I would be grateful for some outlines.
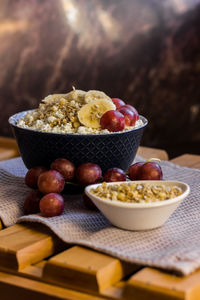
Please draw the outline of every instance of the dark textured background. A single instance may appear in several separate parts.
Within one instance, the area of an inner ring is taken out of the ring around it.
[[[0,6],[0,135],[12,135],[7,122],[8,117],[14,113],[23,110],[36,107],[42,98],[51,93],[59,93],[71,90],[72,85],[80,89],[97,89],[102,90],[112,97],[119,97],[136,107],[140,113],[149,119],[149,124],[142,141],[142,145],[165,148],[169,153],[171,157],[187,152],[200,154],[200,5],[200,0],[84,0],[1,0]]]

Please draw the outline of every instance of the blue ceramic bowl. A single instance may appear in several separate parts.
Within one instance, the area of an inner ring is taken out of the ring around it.
[[[105,134],[75,134],[71,133],[67,134],[53,133],[42,132],[34,130],[22,128],[16,125],[19,119],[20,119],[29,111],[26,111],[15,114],[8,119],[11,126],[19,148],[20,153],[24,163],[28,169],[35,166],[41,165],[48,166],[57,158],[65,158],[71,161],[76,165],[87,162],[92,162],[100,165],[103,171],[113,167],[118,167],[126,171],[134,159],[142,137],[144,129],[147,126],[148,120],[142,116],[139,117],[143,120],[144,125],[138,128],[127,131]]]

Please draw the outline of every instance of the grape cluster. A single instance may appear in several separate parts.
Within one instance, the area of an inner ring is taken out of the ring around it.
[[[154,161],[149,161],[145,163],[139,162],[130,166],[127,173],[119,168],[112,168],[106,171],[102,177],[102,171],[99,165],[89,162],[81,164],[76,168],[74,164],[65,158],[58,158],[51,164],[50,169],[40,166],[32,168],[26,173],[25,180],[26,185],[34,190],[29,193],[25,199],[24,204],[24,214],[31,214],[41,212],[42,216],[47,217],[51,217],[61,215],[64,209],[64,199],[61,193],[68,191],[66,187],[70,185],[74,186],[76,190],[80,187],[83,193],[82,196],[83,201],[86,207],[90,209],[97,209],[93,203],[86,195],[83,191],[84,187],[91,184],[99,183],[103,181],[108,182],[126,181],[127,179],[134,180],[158,180],[163,178],[162,170],[159,164]]]
[[[127,104],[122,100],[118,98],[112,98],[112,100],[116,107],[116,110],[110,110],[104,113],[101,118],[100,121],[100,125],[102,129],[106,129],[112,132],[122,131],[125,127],[126,126],[134,126],[139,117],[138,111],[132,106],[128,104]]]

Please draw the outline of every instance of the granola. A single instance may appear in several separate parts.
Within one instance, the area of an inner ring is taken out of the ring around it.
[[[106,199],[117,201],[133,203],[150,203],[154,202],[163,201],[176,197],[182,194],[183,192],[181,188],[177,186],[167,186],[163,184],[153,185],[149,183],[141,184],[133,183],[133,182],[109,185],[105,182],[104,182],[96,188],[89,189],[91,193],[101,198]]]

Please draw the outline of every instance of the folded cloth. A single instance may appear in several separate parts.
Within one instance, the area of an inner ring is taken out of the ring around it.
[[[9,226],[19,222],[39,222],[49,227],[59,238],[68,243],[83,245],[103,252],[119,258],[122,260],[147,266],[157,267],[177,272],[185,275],[190,273],[200,267],[200,170],[183,167],[178,166],[170,162],[165,161],[161,162],[164,175],[164,179],[184,181],[189,184],[191,189],[191,193],[181,204],[178,208],[164,225],[157,229],[142,232],[121,230],[111,225],[101,213],[87,210],[83,204],[80,195],[69,196],[65,195],[65,207],[63,215],[51,218],[44,218],[39,214],[23,216],[23,202],[26,195],[30,189],[24,185],[24,177],[26,170],[21,159],[17,158],[8,161],[0,162],[0,216],[5,226]],[[137,162],[143,159],[139,157],[136,157]]]

